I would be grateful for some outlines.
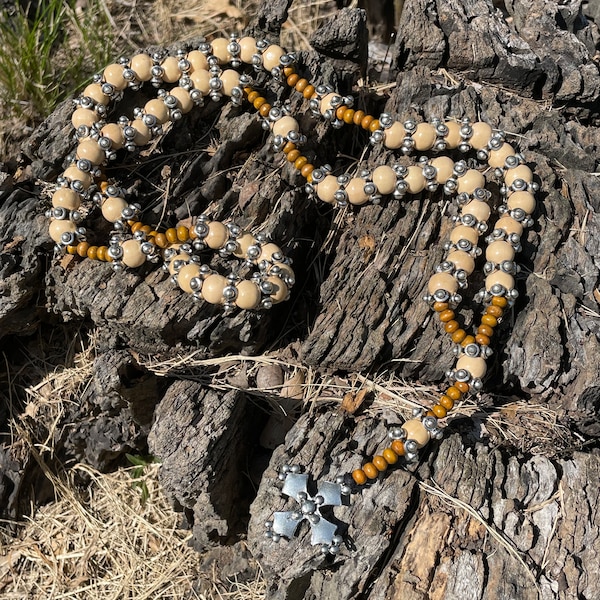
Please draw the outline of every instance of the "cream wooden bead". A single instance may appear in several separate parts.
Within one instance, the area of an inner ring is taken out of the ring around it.
[[[60,220],[56,219],[51,221],[49,228],[49,234],[53,241],[58,244],[61,244],[61,237],[63,233],[73,233],[76,231],[77,227],[75,223],[69,220]]]
[[[428,123],[423,123],[418,124],[412,136],[414,143],[414,148],[419,151],[424,151],[429,150],[434,147],[437,135],[434,126]]]
[[[487,371],[487,365],[485,359],[481,357],[472,357],[464,355],[456,361],[456,370],[460,370],[463,369],[470,373],[473,378],[478,378],[480,379],[484,377]]]
[[[201,294],[205,301],[211,304],[221,304],[223,301],[223,292],[228,283],[227,279],[223,276],[219,274],[210,274],[203,282],[201,290]]]
[[[462,142],[462,138],[460,132],[461,126],[457,122],[453,121],[448,121],[444,123],[448,130],[447,134],[444,138],[446,142],[446,147],[449,149],[456,149]]]
[[[288,277],[292,279],[292,281],[295,277],[295,274],[293,270],[289,264],[283,263],[277,263],[276,265],[279,269],[279,271],[283,277]]]
[[[260,290],[256,284],[249,280],[243,280],[236,284],[237,292],[237,297],[235,302],[238,307],[245,310],[251,310],[257,308],[260,304],[262,295]]]
[[[467,274],[471,274],[474,270],[475,266],[475,262],[472,255],[466,252],[458,250],[456,251],[450,252],[446,258],[447,261],[453,263],[457,269],[463,269]]]
[[[136,268],[142,265],[146,262],[146,256],[142,251],[140,242],[134,239],[130,239],[122,243],[121,246],[123,252],[122,261],[125,266],[132,268]]]
[[[505,142],[499,149],[495,150],[491,150],[489,153],[488,164],[493,168],[504,168],[505,166],[506,157],[515,155],[515,151],[513,147],[509,144]]]
[[[138,81],[143,82],[150,81],[152,78],[152,68],[154,64],[152,59],[148,54],[141,53],[134,56],[131,60],[130,67],[134,72]]]
[[[272,129],[274,136],[280,135],[286,137],[290,131],[299,132],[299,125],[296,119],[290,116],[284,116],[275,122],[274,123]]]
[[[509,186],[517,179],[521,179],[527,183],[527,184],[531,184],[533,181],[533,173],[529,167],[524,164],[519,165],[519,166],[509,169],[505,172],[504,179],[506,185]]]
[[[472,245],[476,246],[478,243],[479,235],[477,231],[473,228],[465,225],[458,225],[454,227],[450,235],[450,241],[455,244],[456,244],[462,239],[468,240]]]
[[[288,290],[287,286],[279,277],[273,276],[269,276],[265,279],[273,285],[274,289],[273,293],[270,294],[270,298],[271,298],[274,304],[280,303],[286,299],[288,295]]]
[[[332,101],[334,97],[339,95],[334,92],[332,92],[327,94],[321,99],[320,104],[320,111],[323,116],[328,110],[332,109]]]
[[[103,105],[107,105],[110,101],[110,97],[103,93],[100,84],[96,83],[92,83],[87,86],[84,90],[82,95],[92,98],[96,103]]]
[[[151,137],[151,132],[148,126],[140,119],[136,119],[129,124],[135,129],[134,143],[139,146],[144,146],[150,141]]]
[[[401,427],[406,433],[407,440],[413,440],[417,445],[420,448],[426,445],[430,440],[430,433],[419,419],[409,419]]]
[[[200,266],[195,263],[191,263],[183,266],[177,273],[177,284],[183,291],[188,293],[192,293],[191,282],[192,279],[200,276]]]
[[[128,84],[127,80],[123,76],[123,65],[118,64],[114,63],[106,67],[103,72],[103,78],[105,82],[111,84],[115,89],[120,91],[126,88]]]
[[[236,241],[238,248],[234,251],[233,255],[239,258],[246,258],[246,253],[249,247],[256,244],[256,239],[251,233],[245,232],[237,238]]]
[[[193,50],[187,54],[186,58],[190,64],[192,72],[198,70],[208,70],[208,62],[207,58],[204,53],[198,50]]]
[[[61,207],[70,210],[76,210],[80,207],[81,201],[81,196],[73,190],[69,188],[59,188],[53,193],[52,200],[52,207]]]
[[[486,290],[490,291],[494,285],[498,284],[503,286],[506,290],[510,290],[514,289],[514,278],[509,274],[505,272],[501,271],[495,271],[486,277],[485,284]]]
[[[430,164],[436,168],[436,182],[443,185],[447,182],[447,180],[453,176],[454,162],[450,157],[445,156],[441,156],[433,159]]]
[[[98,144],[96,140],[89,138],[85,138],[79,142],[76,151],[77,158],[86,159],[96,166],[100,165],[106,157],[105,152]]]
[[[181,87],[177,86],[170,90],[169,94],[176,98],[178,103],[178,107],[184,114],[189,112],[193,107],[194,103],[190,96],[189,92],[185,89]]]
[[[231,55],[228,50],[228,46],[230,42],[228,38],[217,38],[211,42],[213,56],[217,57],[220,65],[228,63],[232,59]]]
[[[412,165],[407,168],[407,173],[404,178],[405,181],[408,187],[408,192],[412,194],[416,194],[420,192],[425,188],[426,182],[423,172],[422,168],[416,165]]]
[[[198,69],[193,72],[190,76],[195,89],[199,90],[202,94],[204,96],[208,95],[210,91],[210,83],[211,75],[207,70],[203,69]]]
[[[402,123],[396,120],[390,127],[383,130],[384,139],[383,140],[384,146],[389,149],[397,149],[401,147],[405,138],[407,134],[405,129]]]
[[[176,275],[178,271],[175,268],[175,263],[183,261],[184,263],[188,263],[190,256],[186,253],[180,253],[174,256],[173,256],[168,264],[168,268],[170,275]],[[175,248],[174,244],[171,248]]]
[[[445,290],[451,294],[457,293],[458,288],[458,282],[453,276],[447,273],[436,273],[429,279],[428,286],[428,290],[429,294],[434,294],[438,290]]]
[[[394,191],[396,183],[396,175],[394,171],[390,166],[383,165],[374,169],[371,179],[380,194],[385,195],[391,194]]]
[[[114,223],[121,219],[121,215],[124,208],[128,207],[128,203],[122,198],[118,197],[109,197],[104,200],[101,210],[103,217],[108,221]]]
[[[232,69],[227,69],[221,73],[220,78],[222,85],[222,93],[227,96],[232,96],[233,89],[240,86],[240,76],[238,72]]]
[[[478,221],[482,222],[486,222],[489,218],[491,211],[490,206],[486,202],[478,200],[472,200],[461,208],[461,215],[465,215],[469,214],[474,216]]]
[[[159,124],[163,124],[169,121],[169,110],[162,99],[157,98],[148,101],[144,107],[144,111],[146,114],[153,115],[156,119]]]
[[[77,108],[73,113],[71,118],[71,122],[74,128],[78,129],[77,128],[83,125],[84,126],[90,127],[96,123],[100,120],[100,116],[93,110],[85,108]]]
[[[515,251],[513,247],[510,243],[503,241],[496,241],[489,244],[486,249],[486,260],[499,264],[505,261],[512,261],[515,256]]]
[[[71,181],[80,181],[85,189],[86,189],[90,186],[92,179],[90,174],[86,172],[82,171],[73,164],[64,171],[63,176],[67,179]]]
[[[521,235],[523,231],[523,226],[520,222],[509,216],[505,215],[499,219],[496,223],[494,228],[501,229],[509,235],[515,233]]]
[[[277,253],[282,254],[281,248],[277,245],[273,243],[269,242],[261,246],[261,252],[257,261],[259,262],[263,260],[270,261],[272,260],[273,254]]]
[[[317,184],[316,192],[319,199],[325,202],[330,203],[335,203],[335,199],[334,194],[339,189],[339,185],[335,176],[331,175],[327,175],[322,181]]]
[[[469,140],[470,145],[475,149],[478,150],[484,149],[490,141],[492,134],[492,127],[488,123],[482,122],[476,122],[471,125],[472,129],[472,134]]]
[[[348,200],[351,204],[360,206],[366,203],[369,199],[367,195],[364,190],[365,180],[361,178],[352,178],[348,183],[345,188],[348,198]]]
[[[240,49],[240,57],[241,61],[247,64],[252,64],[253,57],[257,52],[256,39],[251,37],[242,37],[238,42]]]
[[[173,56],[169,56],[164,59],[160,66],[163,68],[162,80],[167,83],[173,83],[177,82],[180,78],[182,74],[179,68],[179,59]]]
[[[279,65],[280,58],[285,54],[285,50],[277,45],[270,45],[265,50],[262,55],[263,66],[267,71],[271,71],[271,70]]]
[[[101,130],[101,135],[111,140],[111,149],[117,150],[122,148],[124,143],[124,135],[123,130],[119,124],[113,123],[107,123]]]
[[[508,198],[507,203],[507,207],[511,210],[521,208],[525,213],[530,214],[534,212],[536,204],[535,198],[532,193],[525,191],[518,191],[511,194]]]
[[[463,176],[457,178],[457,187],[458,193],[463,193],[472,194],[478,188],[485,188],[485,177],[479,171],[472,169],[468,169]]]
[[[208,233],[204,239],[204,241],[210,249],[220,249],[224,247],[229,238],[229,230],[224,224],[218,221],[213,221],[208,224]]]

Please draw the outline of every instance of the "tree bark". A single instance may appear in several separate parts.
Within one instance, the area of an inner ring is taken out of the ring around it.
[[[325,401],[296,419],[277,421],[289,434],[264,440],[269,402],[281,402],[282,371],[266,386],[267,366],[252,370],[237,356],[221,374],[214,365],[168,371],[161,378],[152,364],[194,350],[196,360],[263,353],[321,374],[392,374],[420,386],[442,384],[453,359],[450,346],[422,299],[429,275],[439,263],[455,209],[438,193],[335,212],[307,197],[299,174],[270,148],[255,117],[245,109],[208,107],[174,126],[148,156],[128,157],[110,172],[148,207],[147,220],[159,220],[168,195],[167,219],[171,224],[202,212],[271,234],[293,259],[297,280],[291,301],[266,312],[225,314],[176,290],[164,272],[150,266],[135,272],[114,273],[109,265],[53,257],[43,213],[48,203],[34,183],[56,177],[72,147],[68,102],[56,110],[27,143],[22,174],[6,175],[1,189],[0,328],[7,349],[16,335],[47,331],[48,324],[70,322],[98,331],[99,345],[91,382],[80,404],[69,407],[56,434],[60,460],[84,460],[108,470],[128,452],[149,450],[162,460],[162,483],[193,529],[195,547],[214,556],[244,555],[243,535],[268,580],[268,598],[397,598],[422,599],[596,598],[598,588],[600,388],[600,228],[598,27],[581,12],[581,2],[511,1],[502,12],[489,0],[406,0],[391,53],[391,77],[382,93],[359,92],[357,106],[375,115],[384,110],[400,120],[471,116],[506,131],[534,170],[541,186],[533,229],[524,237],[517,307],[498,332],[480,406],[450,421],[444,441],[433,445],[417,465],[392,470],[332,512],[346,538],[338,556],[325,558],[311,543],[306,523],[294,538],[275,544],[264,538],[264,524],[276,510],[290,510],[295,502],[282,495],[276,471],[284,464],[302,464],[313,481],[330,480],[357,467],[385,444],[388,426],[411,414],[406,405],[386,405],[377,389],[355,415]],[[300,72],[311,81],[331,84],[343,94],[356,93],[367,71],[365,13],[343,8],[311,39],[313,49],[300,53]],[[263,82],[269,102],[287,98],[309,140],[306,154],[342,172],[369,142],[366,134],[349,128],[332,131],[308,114],[306,103],[275,82]],[[27,485],[37,470],[30,458],[6,444],[0,455],[0,504],[13,519],[29,499]],[[277,35],[290,2],[264,3],[251,31]],[[367,153],[362,164],[372,167],[391,161],[392,153],[380,146]],[[467,304],[461,315],[470,326],[479,314]],[[217,140],[209,148],[202,140],[208,133]],[[217,256],[210,264],[221,269],[226,262]]]

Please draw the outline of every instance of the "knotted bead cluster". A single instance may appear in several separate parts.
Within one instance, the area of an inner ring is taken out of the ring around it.
[[[353,107],[353,97],[340,95],[328,85],[314,85],[297,72],[294,57],[279,46],[252,37],[226,39],[221,38],[175,55],[142,53],[109,66],[84,91],[71,118],[78,142],[73,161],[58,180],[52,200],[50,236],[69,253],[132,269],[159,259],[181,289],[210,303],[245,309],[263,308],[286,299],[295,275],[281,249],[263,237],[200,215],[192,228],[181,225],[161,232],[139,221],[140,206],[128,202],[119,186],[102,180],[102,166],[122,148],[135,151],[160,134],[165,123],[177,120],[208,98],[216,102],[224,97],[237,105],[247,101],[258,113],[265,129],[271,132],[273,148],[282,154],[305,180],[308,194],[334,206],[373,204],[385,197],[397,199],[440,188],[456,202],[458,208],[444,257],[429,280],[425,298],[454,344],[457,363],[447,374],[449,384],[431,410],[418,410],[412,419],[390,429],[391,445],[351,474],[356,485],[364,485],[403,457],[415,461],[419,449],[441,434],[440,422],[465,394],[482,389],[494,329],[517,296],[514,278],[519,269],[515,262],[524,228],[531,226],[538,186],[522,157],[500,131],[494,131],[488,123],[468,119],[424,122],[396,119],[384,112],[377,118]],[[307,140],[287,102],[272,105],[252,85],[252,69],[269,73],[306,99],[311,112],[337,129],[350,124],[368,132],[369,143],[403,155],[423,153],[414,164],[407,165],[392,154],[392,163],[335,176],[330,165],[315,166],[300,149]],[[482,249],[478,246],[481,236],[485,241],[484,287],[474,295],[484,308],[479,324],[471,335],[463,329],[456,311]],[[158,96],[134,111],[133,120],[123,116],[113,123],[107,121],[109,103],[119,98],[126,88],[137,89],[147,82],[158,88]],[[92,246],[87,241],[80,208],[85,200],[99,206],[104,218],[113,225],[113,233],[107,246]],[[224,277],[201,263],[198,253],[206,248],[240,259],[254,270],[249,279],[234,274]],[[490,231],[491,199],[482,167],[498,180],[502,200],[495,223]],[[445,152],[463,153],[466,157],[455,161]]]

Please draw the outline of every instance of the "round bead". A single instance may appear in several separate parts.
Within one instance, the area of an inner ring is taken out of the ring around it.
[[[151,115],[155,116],[158,123],[162,124],[166,123],[169,119],[169,110],[162,99],[156,98],[147,102],[144,108],[145,113]]]
[[[185,265],[181,267],[177,274],[177,284],[184,292],[191,293],[193,292],[190,283],[193,278],[200,276],[200,266],[194,263],[190,263]]]
[[[280,58],[285,54],[285,50],[277,45],[271,45],[266,48],[262,55],[263,66],[267,71],[271,71],[271,70],[279,65]]]
[[[351,204],[356,205],[362,205],[366,203],[369,199],[367,195],[364,190],[365,180],[361,178],[352,178],[347,184],[345,189],[348,196],[348,200]]]
[[[163,71],[162,78],[164,82],[169,83],[174,83],[178,81],[181,76],[181,72],[178,65],[179,61],[176,57],[172,56],[168,56],[161,64]]]
[[[182,261],[186,264],[189,260],[189,255],[184,253],[175,255],[168,264],[169,274],[174,275],[178,272],[175,268],[175,263]]]
[[[105,158],[105,152],[101,149],[96,140],[86,138],[79,142],[76,151],[77,158],[87,159],[94,165],[100,165]]]
[[[240,236],[236,239],[237,247],[233,254],[239,258],[246,258],[246,253],[249,247],[256,244],[256,239],[251,233],[245,232]]]
[[[385,147],[389,149],[397,149],[401,147],[404,140],[406,136],[406,131],[402,123],[396,121],[388,128],[384,130],[384,137],[383,142]]]
[[[240,58],[244,63],[248,64],[252,64],[252,60],[253,56],[257,53],[257,49],[256,42],[255,38],[249,37],[242,37],[238,42],[240,49]]]
[[[330,203],[335,203],[335,198],[334,196],[339,187],[336,177],[332,175],[327,175],[322,181],[317,184],[316,188],[316,192],[319,199],[325,202]]]
[[[232,69],[227,69],[221,73],[220,77],[222,84],[222,91],[224,95],[228,96],[232,96],[233,88],[239,87],[240,81],[240,77],[238,72]]]
[[[418,124],[412,136],[414,143],[414,148],[419,151],[423,151],[430,150],[434,145],[437,137],[435,128],[431,124],[422,122]]]
[[[265,260],[270,261],[272,260],[273,254],[277,253],[282,254],[281,248],[277,245],[273,243],[267,243],[262,246],[260,255],[257,261]]]
[[[508,198],[507,205],[510,210],[517,209],[522,209],[525,213],[530,214],[534,212],[536,203],[534,195],[532,193],[525,191],[518,191],[511,194]]]
[[[472,357],[464,355],[458,359],[456,366],[457,370],[463,369],[470,373],[473,378],[483,378],[487,371],[487,365],[485,359],[481,357]]]
[[[170,90],[169,94],[176,98],[178,103],[178,109],[179,107],[183,114],[188,112],[194,107],[194,103],[190,96],[189,92],[185,89],[181,87],[177,86]]]
[[[110,97],[103,93],[100,84],[96,83],[92,83],[87,86],[84,90],[82,95],[92,98],[96,103],[103,105],[107,105],[110,101]]]
[[[474,271],[475,266],[475,262],[473,256],[467,252],[461,251],[454,251],[449,253],[446,260],[454,264],[457,269],[461,269],[470,274]]]
[[[92,179],[89,173],[82,171],[78,168],[73,165],[64,170],[63,176],[67,179],[71,181],[80,181],[85,189],[87,189],[91,183]]]
[[[231,56],[228,50],[229,40],[226,38],[217,38],[211,42],[212,50],[212,55],[216,57],[220,64],[225,64],[231,60]]]
[[[523,225],[518,221],[507,215],[505,215],[498,220],[495,225],[495,228],[504,230],[507,234],[511,234],[515,233],[521,235],[523,231]]]
[[[73,113],[71,120],[73,127],[77,129],[79,127],[83,125],[89,127],[96,123],[100,120],[100,116],[93,110],[85,108],[77,108]]]
[[[270,294],[270,298],[271,298],[274,304],[280,303],[286,299],[288,294],[288,290],[287,285],[278,277],[274,276],[270,276],[265,279],[272,284],[274,289],[273,293]]]
[[[424,179],[422,168],[415,165],[412,165],[407,168],[407,173],[404,178],[407,185],[409,193],[414,194],[421,192],[425,188],[426,182],[425,177]]]
[[[210,274],[203,282],[201,292],[202,297],[210,304],[220,304],[223,300],[223,292],[228,283],[227,279],[223,276],[219,274]]]
[[[77,230],[76,224],[69,220],[60,220],[56,219],[51,221],[49,228],[49,232],[50,236],[55,243],[60,244],[61,242],[61,237],[63,233],[73,233]]]
[[[499,307],[504,308],[508,305],[508,301],[507,298],[498,296],[494,296],[491,300],[491,304]]]
[[[261,294],[260,290],[256,284],[249,280],[242,280],[236,285],[237,291],[236,305],[241,309],[250,310],[257,308],[260,304],[261,298]]]
[[[490,206],[486,202],[478,200],[473,200],[461,208],[461,215],[473,215],[478,221],[483,222],[488,221],[491,211]]]
[[[380,194],[385,195],[391,194],[394,191],[396,182],[396,175],[394,171],[391,167],[384,165],[375,168],[372,174],[372,180]]]
[[[491,150],[489,153],[488,164],[493,168],[504,168],[505,166],[506,157],[515,155],[515,151],[513,147],[508,143],[504,143],[499,149],[495,150]]]
[[[380,455],[377,455],[373,457],[372,462],[377,469],[378,471],[382,472],[386,470],[388,466],[388,464],[384,457]]]
[[[439,404],[447,410],[451,410],[453,408],[454,404],[454,400],[452,400],[449,396],[445,395],[442,395],[439,401]]]
[[[114,88],[118,90],[122,90],[126,88],[128,84],[127,80],[123,76],[123,65],[117,64],[111,64],[106,67],[103,72],[103,78],[105,82],[111,84]]]
[[[403,456],[405,453],[404,444],[402,440],[394,440],[391,445],[391,449],[399,456]]]
[[[450,241],[456,245],[462,238],[468,241],[473,245],[477,245],[479,236],[478,232],[474,228],[467,226],[463,225],[459,225],[454,227],[450,235]]]
[[[204,240],[208,247],[212,249],[220,249],[224,247],[229,238],[229,231],[223,223],[217,221],[213,221],[208,224],[209,231]]]
[[[456,279],[451,275],[447,273],[438,273],[429,278],[428,288],[429,294],[434,294],[438,290],[442,289],[447,291],[451,294],[455,294],[458,289],[458,283]]]
[[[356,484],[359,485],[364,485],[367,481],[367,476],[363,470],[361,469],[357,469],[352,472],[352,477]]]
[[[299,125],[296,119],[290,116],[284,116],[274,123],[272,129],[274,135],[280,135],[286,138],[289,132],[299,132]]]
[[[462,394],[459,389],[454,386],[450,386],[446,391],[446,395],[455,401],[459,400],[461,398]]]
[[[486,250],[486,260],[499,264],[506,260],[511,261],[515,258],[515,251],[513,247],[510,243],[503,241],[497,241],[489,244]]]
[[[491,126],[487,123],[483,122],[477,122],[472,124],[472,134],[469,140],[470,144],[474,149],[479,150],[484,149],[490,141],[492,134],[492,130]]]
[[[389,465],[391,465],[395,464],[398,460],[398,456],[395,451],[391,448],[386,448],[383,452],[383,457]]]
[[[519,165],[519,166],[509,169],[505,172],[504,179],[506,185],[509,186],[517,179],[521,179],[528,184],[532,183],[533,179],[533,174],[530,168],[524,164]]]
[[[138,81],[144,82],[152,79],[152,74],[153,60],[149,55],[141,53],[134,56],[131,60],[130,67],[134,72]]]
[[[208,62],[206,57],[204,53],[198,50],[193,50],[187,54],[187,59],[191,65],[193,72],[200,70],[208,70]]]
[[[102,136],[109,138],[111,140],[112,146],[111,144],[112,149],[117,150],[123,147],[124,138],[123,129],[118,124],[114,123],[109,123],[103,127],[102,126],[101,132]]]
[[[52,200],[52,206],[65,208],[69,210],[77,210],[81,203],[81,197],[73,190],[69,188],[59,188],[53,193]]]
[[[377,468],[372,462],[370,462],[363,465],[362,469],[367,477],[370,479],[376,479],[378,476],[379,472]]]
[[[320,106],[320,111],[323,116],[328,110],[332,108],[332,99],[339,94],[332,92],[327,94],[321,99]]]
[[[140,146],[144,146],[150,141],[151,137],[151,132],[148,126],[140,119],[136,119],[129,124],[135,131],[135,135],[133,140],[136,145]]]
[[[495,271],[486,277],[485,284],[486,290],[490,291],[494,285],[502,285],[506,290],[510,290],[514,289],[514,278],[509,274],[502,271]]]
[[[458,193],[463,193],[472,194],[476,188],[485,188],[485,177],[479,171],[472,169],[468,169],[465,174],[457,179],[458,188]]]
[[[142,251],[140,241],[133,239],[127,240],[121,244],[121,246],[123,253],[122,260],[124,265],[131,268],[135,268],[140,266],[146,262],[146,256]]]
[[[450,157],[445,156],[441,156],[431,160],[431,165],[436,168],[436,182],[442,185],[446,183],[448,179],[453,176],[454,162]]]
[[[415,441],[419,448],[424,446],[430,441],[430,433],[419,419],[412,419],[407,421],[402,425],[402,429],[406,432],[407,439]]]
[[[496,317],[492,315],[486,314],[484,314],[481,318],[481,323],[490,327],[496,327],[498,323],[498,321]]]
[[[202,94],[204,96],[208,95],[210,91],[210,82],[211,76],[208,70],[204,69],[198,69],[194,70],[190,76],[195,89],[199,90]]]
[[[123,209],[127,207],[128,203],[122,198],[118,197],[109,197],[104,200],[102,207],[102,214],[105,219],[110,222],[114,223],[121,219]]]
[[[462,138],[460,132],[461,126],[455,121],[446,121],[445,125],[448,129],[448,133],[444,137],[447,149],[454,149],[458,147],[462,142]]]

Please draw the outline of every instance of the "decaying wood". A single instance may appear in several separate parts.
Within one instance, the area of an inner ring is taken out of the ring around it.
[[[192,373],[161,379],[139,365],[149,358],[168,357],[194,349],[200,359],[236,354],[258,355],[268,349],[315,370],[372,373],[389,371],[415,382],[441,383],[452,362],[451,346],[421,300],[428,275],[439,262],[455,209],[437,194],[335,212],[307,198],[298,174],[272,151],[255,117],[240,109],[209,106],[174,126],[153,150],[159,161],[131,157],[112,172],[148,209],[147,220],[157,222],[163,213],[170,224],[203,211],[273,235],[293,258],[297,279],[291,301],[265,313],[222,313],[176,290],[165,273],[150,266],[137,272],[114,273],[109,266],[53,257],[44,211],[49,204],[36,181],[56,177],[72,147],[66,102],[29,139],[21,172],[5,175],[0,190],[0,329],[7,349],[14,335],[32,334],[49,323],[73,322],[98,331],[100,341],[91,384],[79,402],[69,407],[57,436],[57,460],[83,460],[106,469],[121,460],[125,452],[151,452],[162,460],[162,483],[193,529],[195,546],[243,571],[247,566],[239,536],[245,535],[269,582],[268,598],[438,598],[596,598],[600,587],[597,567],[600,460],[594,450],[600,437],[600,290],[599,73],[596,52],[600,38],[596,25],[581,13],[581,2],[511,1],[501,8],[488,0],[406,0],[394,46],[390,47],[391,75],[380,93],[367,90],[366,19],[362,10],[343,9],[313,36],[313,49],[300,53],[301,73],[346,93],[359,91],[357,107],[406,119],[470,115],[506,130],[542,183],[535,226],[523,241],[520,298],[513,314],[499,330],[482,405],[502,405],[525,399],[556,416],[557,424],[571,431],[562,442],[550,439],[543,454],[523,452],[535,446],[521,440],[498,447],[488,445],[484,415],[451,421],[448,435],[409,470],[396,469],[333,511],[347,537],[339,557],[325,558],[309,544],[308,525],[294,539],[274,545],[263,538],[264,524],[274,511],[294,505],[281,494],[276,470],[284,463],[302,464],[314,479],[331,479],[354,468],[385,444],[388,426],[401,418],[389,410],[373,416],[366,403],[353,415],[326,405],[301,416],[274,451],[261,432],[268,422],[264,403],[250,393],[256,381],[242,371],[214,389]],[[332,131],[312,118],[297,96],[289,96],[303,131],[310,132],[307,154],[342,171],[367,143],[367,136],[350,128]],[[32,457],[5,443],[0,454],[0,504],[9,518],[19,517],[37,470]],[[249,31],[276,36],[290,2],[268,2]],[[391,152],[376,147],[364,159],[369,167],[393,160]],[[263,373],[259,382],[274,381],[269,397],[276,399],[284,378]],[[269,100],[287,97],[284,86],[266,81]],[[462,314],[469,325],[479,314],[467,307]],[[224,259],[208,259],[215,268],[226,266]]]

